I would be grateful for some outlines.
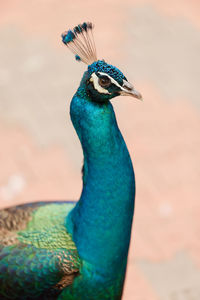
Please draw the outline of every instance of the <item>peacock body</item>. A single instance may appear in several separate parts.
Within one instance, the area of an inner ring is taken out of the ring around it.
[[[95,47],[92,35],[92,23],[84,23],[63,34],[63,41],[75,54],[77,60],[82,61],[88,64],[88,69],[84,74],[79,87],[71,102],[70,109],[71,119],[82,146],[84,158],[83,177],[83,189],[78,202],[39,202],[12,207],[0,211],[0,299],[41,299],[112,300],[121,299],[126,269],[134,207],[135,191],[135,181],[133,168],[129,153],[118,126],[113,108],[110,99],[119,95],[131,95],[139,99],[141,95],[132,87],[120,70],[102,60],[97,60]]]

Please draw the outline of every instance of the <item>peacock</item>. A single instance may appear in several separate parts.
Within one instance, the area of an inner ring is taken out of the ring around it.
[[[128,150],[118,126],[113,108],[110,99],[120,95],[129,95],[141,100],[142,96],[134,88],[119,69],[103,60],[98,60],[93,35],[94,24],[85,22],[62,34],[62,41],[75,55],[75,59],[88,65],[77,90],[70,103],[70,117],[82,147],[84,160],[82,174],[83,188],[78,202],[69,201],[37,202],[15,206],[0,211],[0,299],[27,299],[39,299],[112,300],[121,299],[126,270],[135,200],[135,177],[131,159]]]

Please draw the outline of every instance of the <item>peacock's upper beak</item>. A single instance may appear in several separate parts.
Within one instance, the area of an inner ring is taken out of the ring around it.
[[[143,100],[142,96],[138,91],[134,89],[133,85],[131,84],[127,81],[123,80],[123,84],[121,88],[120,94],[122,95],[135,97],[136,98],[142,101]]]

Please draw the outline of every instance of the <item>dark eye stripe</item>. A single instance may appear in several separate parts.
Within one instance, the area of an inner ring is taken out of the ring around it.
[[[98,80],[99,85],[104,88],[108,88],[110,86],[111,82],[110,78],[105,75],[98,75],[99,79]]]

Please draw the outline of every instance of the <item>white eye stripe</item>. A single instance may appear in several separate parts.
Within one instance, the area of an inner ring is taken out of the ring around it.
[[[92,73],[90,80],[92,82],[93,82],[94,87],[99,93],[110,94],[112,93],[107,92],[109,91],[105,89],[99,85],[98,81],[99,77],[94,73]],[[102,72],[98,72],[99,75],[100,73],[100,75],[108,77],[113,84],[118,87],[122,90],[125,90],[119,83],[106,73]]]
[[[101,75],[106,76],[111,80],[111,84],[112,83],[116,86],[118,87],[123,91],[127,92],[127,89],[128,88],[124,88],[124,85],[126,85],[126,86],[127,87],[128,84],[129,85],[131,89],[132,87],[132,85],[130,85],[127,81],[123,79],[123,85],[122,87],[119,83],[106,73],[101,72],[97,72]]]
[[[97,73],[100,74],[100,75],[108,77],[111,81],[112,84],[113,82],[113,84],[121,89],[122,88],[119,83],[106,73],[100,72]]]
[[[99,78],[94,72],[91,76],[90,81],[93,82],[94,87],[99,93],[108,94],[112,94],[108,92],[109,91],[100,86],[98,82]],[[103,73],[101,74],[105,74],[103,75],[108,76],[107,74]]]

